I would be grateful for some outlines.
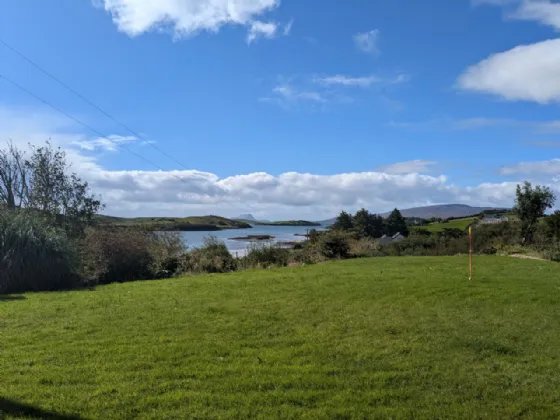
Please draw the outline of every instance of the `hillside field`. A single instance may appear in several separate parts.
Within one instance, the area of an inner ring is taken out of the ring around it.
[[[467,257],[357,259],[311,266],[110,285],[81,291],[0,296],[0,418],[114,419],[247,418],[339,419],[370,418],[462,419],[469,418],[560,418],[560,268],[556,263],[499,257],[476,257],[474,282],[467,281]]]
[[[411,226],[411,229],[424,229],[429,231],[433,233],[438,232],[442,232],[446,229],[455,229],[466,230],[470,224],[474,222],[478,217],[467,217],[465,218],[457,219],[442,223],[434,223],[429,225],[423,226]]]

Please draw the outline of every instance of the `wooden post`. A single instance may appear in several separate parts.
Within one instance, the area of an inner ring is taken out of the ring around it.
[[[472,235],[472,228],[473,227],[469,226],[469,280],[472,281],[473,275],[473,254]]]

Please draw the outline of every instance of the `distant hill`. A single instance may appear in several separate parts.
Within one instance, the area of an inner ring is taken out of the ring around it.
[[[240,229],[251,228],[251,225],[245,222],[225,218],[217,216],[206,216],[181,218],[161,217],[150,217],[124,218],[100,215],[96,215],[94,220],[101,226],[122,227],[132,227],[144,229],[152,231],[213,231],[229,229]]]
[[[257,219],[251,214],[243,214],[241,215],[232,219],[233,220],[244,221],[250,223],[254,222],[269,223],[269,221],[267,220],[261,220]]]
[[[436,205],[404,209],[399,209],[404,217],[409,218],[417,218],[428,219],[434,217],[445,219],[452,217],[466,217],[479,214],[484,211],[493,210],[508,210],[492,207],[476,207],[460,204],[445,204],[443,205]],[[319,223],[324,226],[332,225],[336,221],[336,217],[318,222]],[[391,212],[381,214],[381,216],[388,217]]]
[[[334,224],[336,220],[336,217],[333,218],[317,222],[318,223],[323,226],[330,226]]]
[[[321,226],[321,224],[317,222],[313,222],[302,220],[293,220],[289,221],[285,221],[265,222],[256,222],[257,225],[270,226],[289,226],[310,227],[316,227]]]
[[[460,204],[446,204],[444,205],[437,205],[404,209],[400,209],[401,213],[404,217],[414,217],[427,219],[435,217],[444,219],[454,217],[466,217],[479,214],[484,211],[493,210],[501,210],[494,207],[476,207]],[[383,218],[389,216],[390,212],[382,214]]]

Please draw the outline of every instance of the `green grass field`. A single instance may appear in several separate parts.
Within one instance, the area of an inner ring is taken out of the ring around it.
[[[302,267],[180,279],[109,285],[90,291],[0,296],[0,418],[17,418],[23,411],[31,418],[143,419],[222,418],[282,418],[333,419],[376,418],[456,419],[475,418],[560,418],[560,266],[554,263],[499,257],[476,257],[474,282],[467,281],[466,257],[364,259]]]
[[[416,227],[415,226],[411,226],[412,229],[425,229],[431,232],[442,232],[446,229],[451,229],[453,228],[457,229],[466,230],[469,225],[476,220],[477,217],[469,217],[465,218],[453,220],[445,223],[436,223],[424,226],[420,226]]]

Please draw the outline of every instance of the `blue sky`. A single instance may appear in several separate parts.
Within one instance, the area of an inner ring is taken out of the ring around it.
[[[35,0],[4,0],[0,6],[0,39],[141,135],[141,140],[73,94],[0,43],[0,74],[155,164],[148,163],[62,115],[0,78],[0,135],[22,145],[49,139],[66,150],[73,166],[107,202],[107,213],[122,215],[180,215],[210,213],[229,215],[250,212],[266,218],[330,216],[340,210],[364,206],[373,211],[435,203],[460,202],[476,205],[511,205],[515,183],[526,179],[560,189],[560,122],[558,103],[560,96],[560,3],[546,0],[440,0],[346,1],[246,0],[78,0],[39,2]],[[173,156],[172,160],[143,140]]]

